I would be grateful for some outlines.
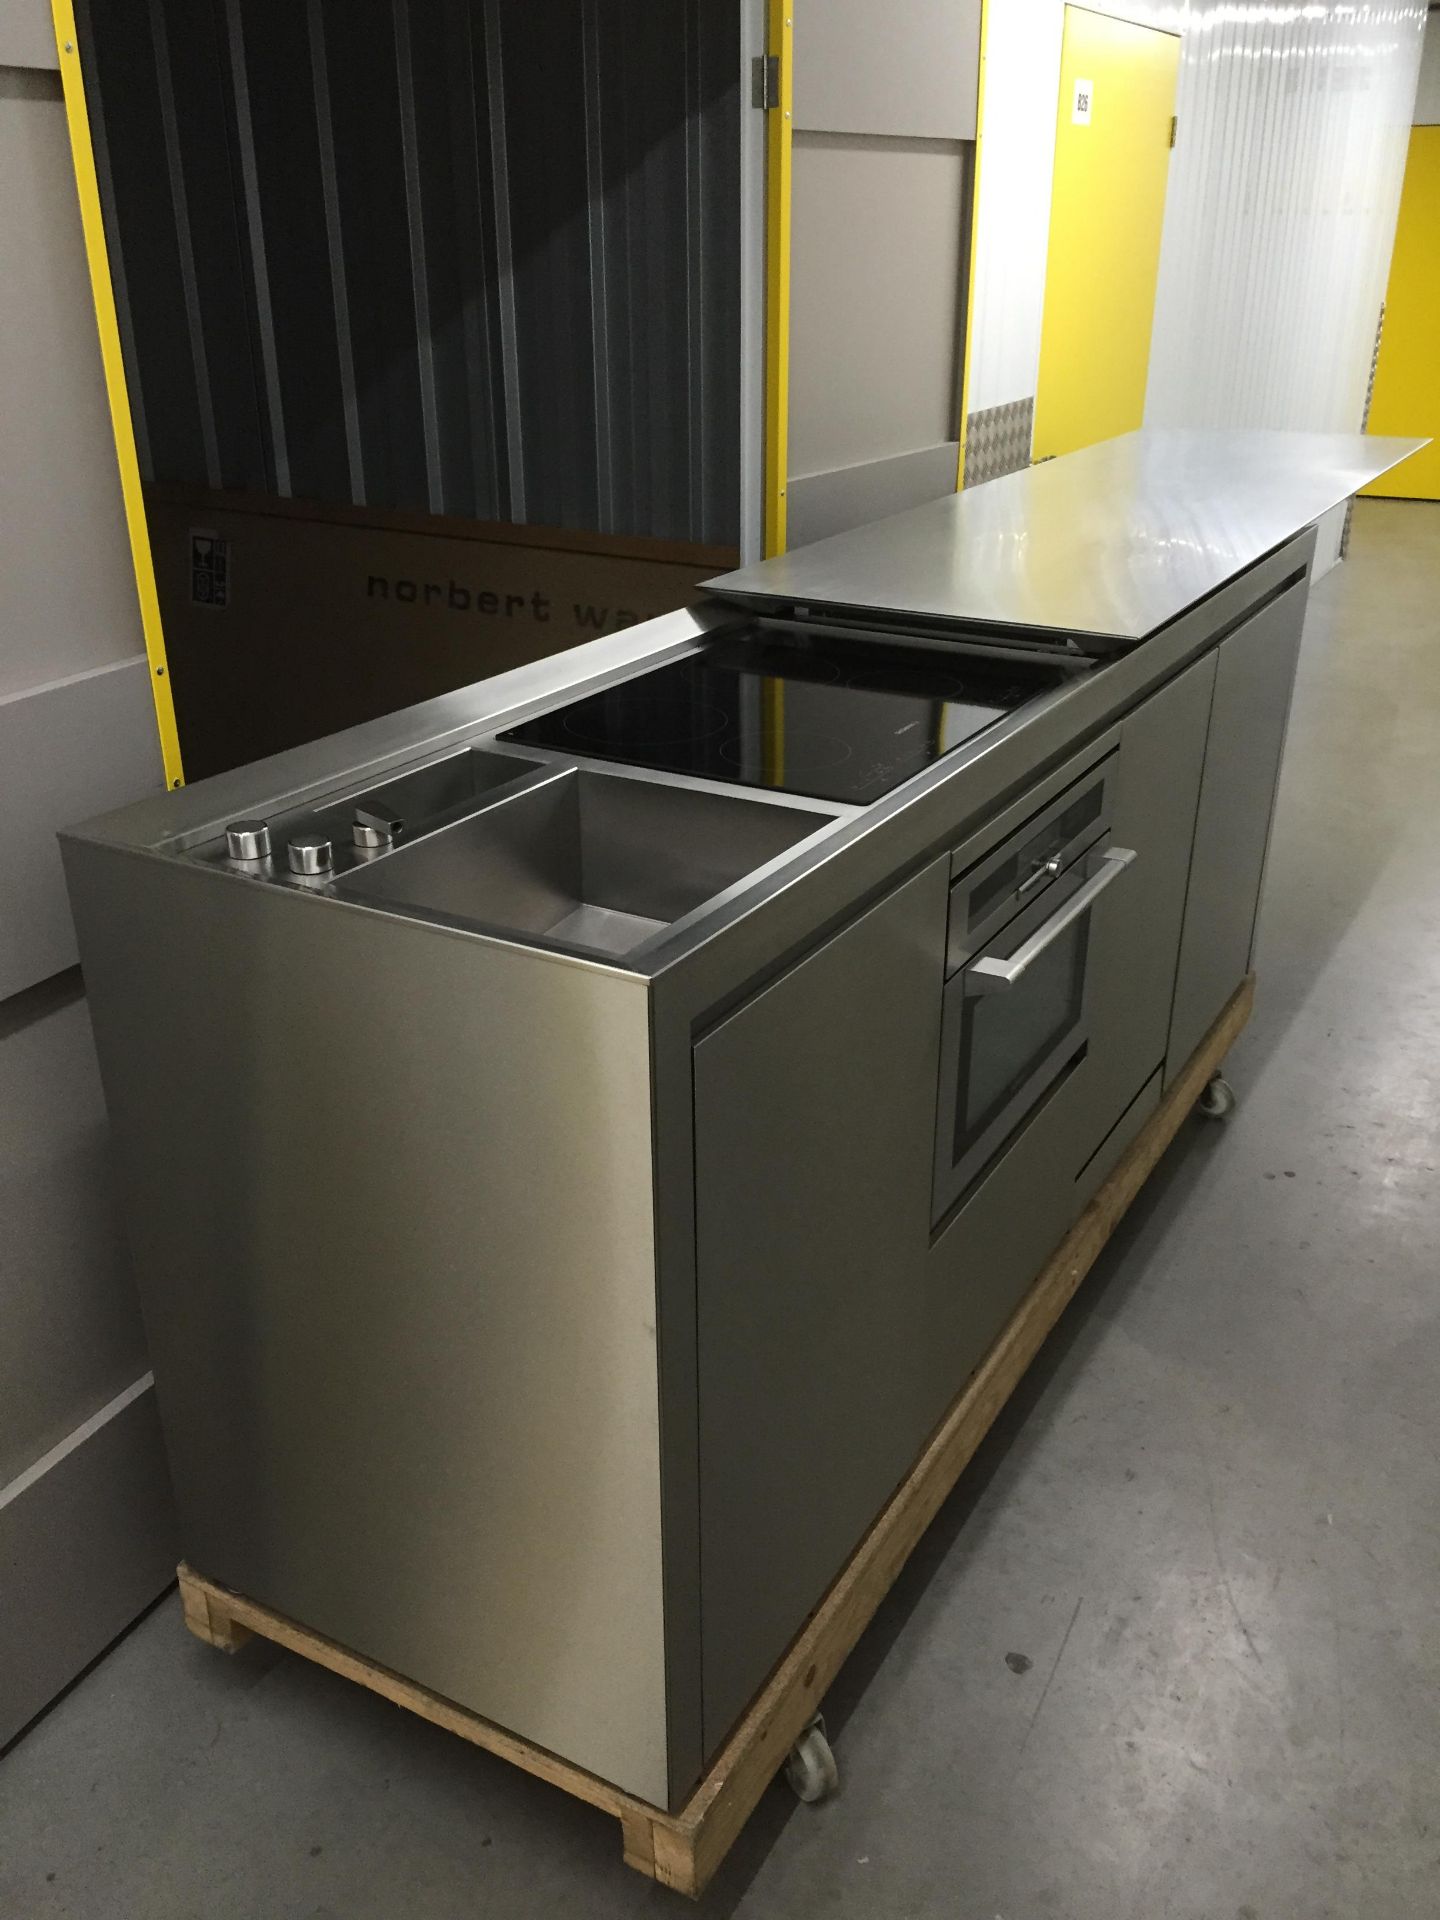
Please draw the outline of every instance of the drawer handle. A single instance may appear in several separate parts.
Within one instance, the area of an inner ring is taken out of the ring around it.
[[[1097,872],[1090,878],[1008,958],[989,957],[976,961],[966,972],[967,987],[971,992],[985,993],[1009,990],[1066,929],[1093,906],[1100,896],[1137,858],[1134,850],[1112,846],[1102,855]]]

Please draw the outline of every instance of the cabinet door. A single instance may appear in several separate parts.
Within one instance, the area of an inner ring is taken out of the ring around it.
[[[1213,652],[1201,658],[1138,707],[1123,723],[1112,819],[1112,841],[1138,852],[1134,866],[1114,890],[1108,911],[1095,917],[1091,958],[1095,976],[1082,1159],[1087,1163],[1146,1085],[1157,1078],[1166,1056],[1203,766],[1217,661]],[[1116,1152],[1095,1168],[1096,1182],[1123,1144],[1115,1141]]]
[[[1167,1080],[1180,1070],[1237,987],[1250,964],[1264,866],[1306,603],[1306,583],[1288,589],[1221,644],[1208,734],[1167,1057]]]
[[[949,862],[941,859],[915,877],[722,1022],[694,1050],[704,1734],[707,1757],[724,1737],[915,1458],[931,1418],[923,1272],[929,1241],[931,1175]]]

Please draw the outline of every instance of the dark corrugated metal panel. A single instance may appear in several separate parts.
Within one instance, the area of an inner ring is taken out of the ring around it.
[[[511,271],[513,276],[521,432],[524,455],[524,517],[539,524],[598,527],[595,432],[595,381],[590,349],[593,295],[588,223],[582,5],[576,0],[527,0],[520,6],[487,0],[486,11],[498,16],[507,157]]]
[[[642,525],[659,535],[734,540],[739,516],[738,329],[739,200],[736,163],[740,135],[735,24],[729,9],[712,6],[649,7],[587,0],[591,123],[590,180],[596,370],[608,393],[608,432],[598,450],[601,499],[612,529]]]
[[[500,345],[494,187],[487,101],[488,89],[483,20],[471,0],[447,0],[439,8],[413,0],[410,7],[412,84],[414,93],[420,204],[423,216],[430,335],[436,397],[440,483],[446,511],[488,520],[510,517],[508,463],[504,447],[505,391]]]
[[[149,6],[132,2],[107,54],[104,97],[109,175],[106,186],[121,216],[128,309],[125,318],[136,356],[129,375],[143,395],[147,447],[155,471],[181,470],[199,477],[207,472],[198,380],[186,318],[185,293],[176,216],[170,197],[170,174]]]
[[[326,25],[340,217],[348,289],[356,391],[366,475],[366,501],[372,505],[423,508],[432,507],[421,404],[422,398],[393,12],[389,5],[348,5],[328,0],[323,9]]]
[[[739,21],[734,7],[698,1],[689,14],[698,115],[692,112],[689,125],[691,214],[689,229],[693,326],[699,330],[698,381],[691,382],[692,461],[701,472],[691,516],[694,531],[704,542],[738,542],[741,522],[741,413],[739,397],[742,244],[738,157],[742,139]]]
[[[276,492],[322,498],[349,482],[341,372],[329,286],[326,219],[305,8],[292,4],[242,5],[226,0],[233,29],[227,39],[243,179],[253,167],[255,203],[247,229],[253,259],[263,251],[265,269],[252,290],[261,346],[260,360]]]
[[[102,110],[110,200],[152,480],[255,489],[304,498],[724,543],[738,539],[740,6],[728,0],[242,0],[89,0],[84,31]]]

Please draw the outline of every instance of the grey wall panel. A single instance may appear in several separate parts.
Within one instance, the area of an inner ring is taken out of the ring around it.
[[[105,1114],[85,1000],[77,970],[0,1005],[0,1220],[4,1221],[5,1252],[0,1277],[0,1488],[146,1370],[148,1364],[128,1260],[123,1250],[107,1143]]]
[[[49,0],[0,0],[0,66],[31,69],[57,69],[58,57]]]
[[[0,1744],[9,1739],[148,1605],[173,1577],[177,1544],[153,1389],[145,1390],[35,1479],[17,1490],[0,1487]]]
[[[144,657],[0,701],[0,795],[8,824],[0,849],[0,1001],[75,964],[77,953],[55,835],[59,828],[159,788],[163,781],[147,664]]]
[[[0,69],[0,697],[134,655],[142,645],[59,82],[53,74]],[[9,805],[11,782],[0,752],[0,794]]]
[[[0,799],[6,818],[0,880],[0,1742],[11,1736],[161,1589],[173,1560],[168,1489],[151,1394],[100,1417],[147,1370],[143,1339],[111,1190],[103,1109],[78,971],[74,940],[54,831],[107,796],[137,796],[162,784],[157,738],[58,75],[4,65],[34,52],[12,37],[22,19],[44,52],[49,6],[6,3],[0,13]],[[197,282],[172,224],[161,295],[177,299],[182,350],[157,401],[161,438],[175,438],[171,390],[191,382],[186,434],[197,428],[190,324],[197,311]],[[134,7],[137,86],[144,78],[155,8]],[[154,158],[161,192],[170,194],[164,117],[157,108]]]
[[[971,149],[959,142],[872,139],[805,134],[794,141],[790,450],[790,475],[803,476],[936,446],[957,437],[964,306],[964,264]]]
[[[791,478],[788,487],[788,546],[792,549],[906,509],[955,490],[958,461],[958,441],[947,441],[937,446],[824,473]]]
[[[796,129],[975,140],[980,46],[980,0],[890,0],[883,6],[872,0],[814,0],[796,13],[794,119]]]

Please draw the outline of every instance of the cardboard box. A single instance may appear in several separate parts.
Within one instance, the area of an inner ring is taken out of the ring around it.
[[[736,550],[556,531],[155,486],[146,492],[150,534],[186,776],[193,780],[348,727],[694,601],[698,581],[738,563]]]

